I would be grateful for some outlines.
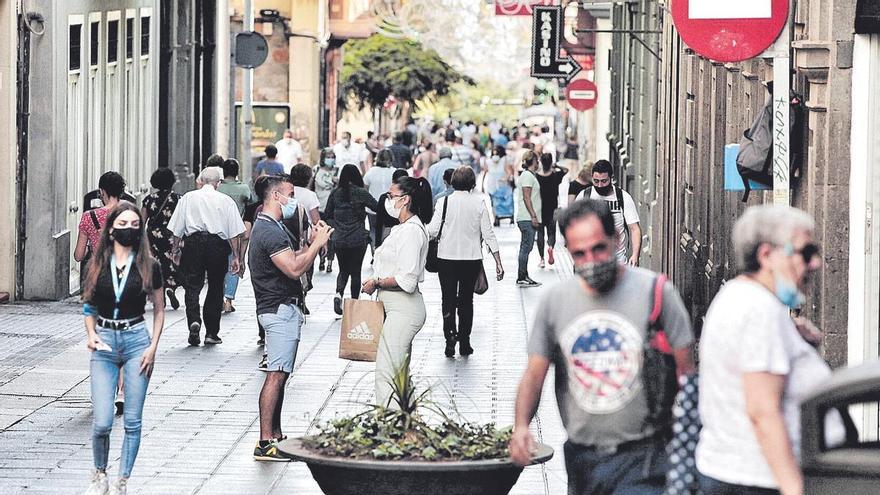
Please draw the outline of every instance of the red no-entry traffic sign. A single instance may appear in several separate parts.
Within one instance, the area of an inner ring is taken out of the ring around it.
[[[584,111],[589,110],[595,107],[598,95],[598,88],[592,81],[585,79],[575,79],[566,88],[565,92],[568,103],[577,111]]]
[[[721,62],[738,62],[758,56],[774,43],[788,20],[789,10],[789,0],[672,0],[672,15],[675,26],[684,42],[697,53],[709,59]]]

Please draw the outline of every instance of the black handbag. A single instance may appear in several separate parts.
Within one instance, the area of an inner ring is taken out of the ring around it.
[[[478,295],[484,294],[488,291],[489,285],[487,276],[483,265],[481,260],[480,268],[474,289],[474,293]]]
[[[439,262],[438,253],[439,243],[442,236],[443,228],[445,224],[449,195],[443,199],[444,203],[440,228],[437,238],[433,240],[429,240],[428,250],[425,268],[427,272],[435,273],[439,271]]]

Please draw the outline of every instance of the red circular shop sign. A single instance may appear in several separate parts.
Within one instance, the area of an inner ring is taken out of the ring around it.
[[[595,107],[598,95],[598,88],[592,81],[585,79],[575,79],[568,84],[565,91],[568,103],[577,111],[584,111],[589,110]]]
[[[790,0],[672,0],[672,15],[674,24],[684,42],[699,55],[720,62],[738,62],[758,56],[773,44],[779,36],[788,19]]]

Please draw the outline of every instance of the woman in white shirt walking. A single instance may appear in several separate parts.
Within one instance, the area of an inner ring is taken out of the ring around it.
[[[392,394],[391,380],[401,368],[408,367],[413,338],[421,329],[426,319],[426,309],[418,284],[423,281],[428,248],[428,236],[425,224],[430,222],[433,213],[431,187],[425,178],[412,178],[407,176],[399,179],[391,186],[389,197],[384,206],[389,215],[398,219],[401,223],[392,229],[390,235],[375,252],[374,276],[363,284],[362,291],[368,294],[378,291],[378,299],[384,303],[386,316],[376,361],[375,386],[376,403],[383,406],[389,406]]]
[[[430,238],[439,238],[438,252],[440,281],[442,294],[443,327],[446,344],[445,355],[452,358],[455,353],[455,346],[458,341],[460,355],[467,356],[474,352],[470,342],[474,311],[473,304],[474,288],[482,266],[482,243],[486,243],[495,258],[497,280],[501,280],[504,273],[499,252],[499,247],[493,231],[489,214],[482,196],[472,193],[476,183],[475,175],[471,167],[459,167],[452,175],[451,184],[455,192],[439,200],[436,206],[437,211],[428,227]],[[458,326],[456,329],[456,310],[458,314]]]
[[[707,495],[741,494],[758,495],[780,492],[784,495],[803,494],[803,479],[799,465],[800,449],[800,403],[811,390],[830,375],[830,370],[812,345],[822,338],[809,321],[791,319],[790,310],[803,305],[803,292],[812,273],[822,267],[819,249],[813,240],[814,222],[806,213],[787,206],[765,206],[749,208],[734,227],[733,238],[735,254],[743,274],[724,285],[708,310],[700,346],[701,366],[699,406],[703,426],[696,452],[696,460],[702,492]],[[832,446],[843,440],[845,434],[841,417],[834,411],[826,417],[825,430],[827,445]]]

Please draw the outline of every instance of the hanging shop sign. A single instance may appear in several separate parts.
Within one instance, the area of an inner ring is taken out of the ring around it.
[[[540,79],[562,79],[567,83],[575,77],[582,69],[576,60],[570,56],[560,57],[560,48],[562,32],[562,18],[563,12],[561,6],[538,6],[533,8],[533,38],[531,58],[531,76]]]

